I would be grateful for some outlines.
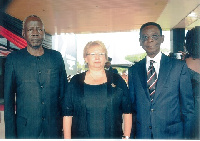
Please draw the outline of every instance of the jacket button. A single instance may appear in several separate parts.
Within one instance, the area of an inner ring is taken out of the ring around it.
[[[152,109],[151,108],[151,112],[154,112],[156,110]]]
[[[149,126],[149,129],[152,129],[152,126]]]

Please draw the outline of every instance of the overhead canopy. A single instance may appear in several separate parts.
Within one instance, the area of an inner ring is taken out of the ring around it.
[[[52,35],[56,34],[65,33],[83,33],[106,32],[111,32],[128,31],[136,29],[139,29],[142,24],[150,21],[157,22],[161,25],[164,30],[169,30],[175,27],[178,28],[190,28],[200,24],[199,19],[200,0],[12,0],[6,10],[7,13],[23,22],[24,18],[32,14],[36,14],[44,21],[46,32]],[[192,11],[196,12],[195,18],[186,18]]]

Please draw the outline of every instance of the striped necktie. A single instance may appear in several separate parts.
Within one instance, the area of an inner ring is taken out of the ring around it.
[[[152,102],[154,97],[156,85],[157,79],[157,75],[155,71],[155,69],[153,65],[154,62],[155,64],[155,61],[151,60],[150,61],[150,65],[148,69],[147,76],[147,86],[149,90],[151,102]]]

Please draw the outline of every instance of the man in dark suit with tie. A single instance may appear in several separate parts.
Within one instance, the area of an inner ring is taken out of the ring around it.
[[[153,22],[149,22],[141,26],[140,31],[140,44],[146,52],[147,56],[142,60],[134,65],[129,69],[129,89],[133,104],[133,108],[135,113],[136,125],[135,134],[135,138],[140,139],[191,139],[193,130],[194,106],[194,99],[192,93],[192,88],[191,84],[190,77],[186,63],[182,61],[171,58],[161,53],[160,48],[161,43],[164,41],[164,37],[162,34],[162,30],[159,24]]]
[[[108,57],[108,60],[105,64],[105,68],[104,66],[105,70],[106,70],[110,72],[112,72],[118,74],[118,70],[117,69],[112,67],[111,64],[112,58]]]

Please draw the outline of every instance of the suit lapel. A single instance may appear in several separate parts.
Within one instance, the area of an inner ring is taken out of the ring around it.
[[[106,130],[105,133],[106,133],[105,137],[108,137],[113,134],[110,133],[112,133],[111,130],[112,132],[112,127],[113,123],[111,121],[113,120],[111,120],[113,116],[113,102],[112,97],[114,93],[113,92],[112,84],[114,84],[113,81],[113,73],[108,71],[106,71],[107,81],[107,101],[106,116],[106,122],[105,127],[106,125],[105,130]]]
[[[156,90],[154,98],[153,103],[155,103],[157,98],[158,98],[161,93],[163,89],[164,83],[165,83],[167,79],[169,74],[170,74],[171,66],[172,68],[172,63],[170,62],[170,58],[163,54],[162,55],[160,65],[158,80],[156,88]]]
[[[109,98],[112,94],[112,89],[111,85],[113,82],[113,76],[111,72],[107,71],[104,72],[106,72],[107,82],[107,95]]]
[[[138,70],[138,74],[143,88],[145,92],[148,99],[149,101],[150,99],[149,92],[146,90],[148,90],[147,87],[147,78],[146,63],[146,57],[142,60],[141,61],[138,65],[139,65]]]

